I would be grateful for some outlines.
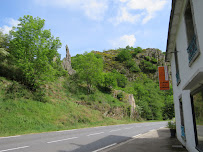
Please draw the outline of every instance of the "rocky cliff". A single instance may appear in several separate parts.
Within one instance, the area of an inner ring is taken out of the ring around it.
[[[66,44],[66,58],[63,59],[62,65],[65,70],[67,70],[69,75],[73,75],[75,72],[76,71],[72,69],[71,62],[71,58],[68,46]]]

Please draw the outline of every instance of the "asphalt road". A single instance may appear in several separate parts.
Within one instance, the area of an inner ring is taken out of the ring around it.
[[[166,126],[167,122],[152,122],[148,123],[138,123],[122,125],[105,126],[90,128],[80,129],[68,130],[52,132],[45,133],[33,134],[14,136],[4,137],[0,137],[0,152],[98,152],[105,148],[110,147],[130,139],[134,136],[144,133],[154,129],[158,129]]]

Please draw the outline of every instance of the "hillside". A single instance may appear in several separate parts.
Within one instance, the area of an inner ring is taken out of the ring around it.
[[[159,91],[157,79],[157,65],[164,64],[162,54],[159,50],[155,50],[161,54],[159,58],[155,58],[158,62],[153,61],[154,70],[145,71],[143,73],[142,64],[145,60],[152,61],[147,58],[152,49],[146,49],[139,53],[138,53],[133,57],[133,51],[129,51],[133,58],[129,58],[136,64],[137,71],[132,71],[128,65],[128,60],[120,62],[117,58],[121,50],[112,50],[101,52],[95,51],[94,55],[96,59],[102,59],[103,65],[102,75],[109,73],[114,73],[114,76],[121,76],[121,80],[120,87],[118,84],[112,85],[112,83],[104,87],[104,82],[98,81],[101,83],[92,85],[88,93],[87,84],[82,81],[77,72],[71,76],[63,76],[52,82],[42,85],[40,91],[43,90],[44,94],[40,92],[31,90],[14,80],[11,81],[4,77],[0,77],[0,94],[1,114],[0,121],[1,123],[0,134],[2,136],[26,133],[59,130],[77,128],[90,126],[105,125],[123,123],[128,123],[137,120],[158,120],[171,118],[174,115],[171,109],[173,110],[172,97],[172,91],[167,91],[163,92]],[[134,115],[131,114],[131,107],[128,101],[129,95],[133,93],[136,105]],[[77,55],[76,57],[72,57],[73,69],[77,57],[86,55]],[[78,72],[77,68],[74,69]]]
[[[61,47],[61,43],[59,39],[52,36],[50,30],[43,30],[44,20],[27,15],[20,19],[22,26],[18,26],[15,30],[11,31],[8,35],[4,35],[0,30],[0,117],[0,136],[49,131],[85,127],[123,123],[127,123],[146,120],[163,120],[174,118],[172,89],[165,91],[160,91],[157,76],[157,67],[164,64],[164,55],[159,49],[147,49],[128,47],[105,51],[101,52],[93,51],[89,53],[79,54],[72,58],[68,54],[65,59],[61,60],[57,49]],[[65,51],[69,51],[67,46]]]

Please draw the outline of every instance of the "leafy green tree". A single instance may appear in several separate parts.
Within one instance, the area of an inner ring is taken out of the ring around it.
[[[36,88],[43,84],[47,81],[54,80],[55,76],[58,75],[57,71],[59,66],[61,66],[60,61],[60,57],[57,51],[57,49],[61,47],[61,43],[58,37],[56,38],[53,37],[50,30],[44,30],[45,20],[38,17],[34,19],[31,15],[27,15],[22,18],[19,18],[20,24],[10,32],[11,39],[9,45],[9,52],[13,59],[14,64],[24,73],[25,80],[21,80],[25,84],[29,85],[32,88]],[[56,57],[56,61],[52,60]]]
[[[76,70],[79,76],[80,80],[86,82],[88,90],[88,93],[90,93],[90,90],[92,86],[98,84],[96,83],[101,83],[103,78],[102,76],[103,66],[103,60],[101,58],[97,58],[94,54],[95,53],[85,53],[82,55],[77,55],[72,61],[73,68]]]
[[[107,72],[109,73],[104,73],[103,77],[104,81],[103,80],[104,87],[109,87],[107,88],[114,87],[117,85],[116,77],[115,79],[115,74],[111,72]]]
[[[127,83],[127,77],[126,79],[125,75],[119,73],[116,75],[117,85],[118,87],[125,88],[125,87]]]
[[[123,50],[117,55],[116,60],[121,61],[119,62],[123,62],[131,59],[132,58],[131,53],[127,50],[125,49]]]
[[[142,48],[140,47],[136,47],[138,48],[134,48],[133,56],[134,58],[137,54],[142,52]]]
[[[2,32],[1,30],[0,32],[0,61],[1,63],[4,59],[5,61],[5,58],[10,54],[7,52],[6,45],[6,37]]]
[[[144,74],[140,74],[140,75],[136,80],[134,84],[134,90],[136,91],[137,99],[137,104],[142,107],[143,112],[141,116],[146,119],[151,120],[162,119],[162,109],[164,106],[164,97],[163,92],[160,91],[157,83],[154,82],[150,79]]]

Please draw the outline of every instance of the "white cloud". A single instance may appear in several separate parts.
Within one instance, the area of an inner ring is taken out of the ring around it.
[[[109,42],[111,43],[112,47],[117,48],[121,47],[122,48],[127,46],[127,45],[131,46],[135,46],[134,45],[136,41],[136,39],[134,35],[133,34],[131,35],[124,35],[114,40],[110,40]]]
[[[143,24],[147,23],[150,20],[156,16],[156,12],[162,10],[169,1],[170,0],[120,0],[121,4],[122,2],[122,7],[119,9],[117,17],[116,16],[113,20],[112,18],[111,21],[116,20],[117,22],[117,24],[124,22],[137,23],[135,22],[139,20],[137,19],[141,19]],[[130,13],[130,11],[139,11],[136,13]]]
[[[4,34],[8,34],[11,29],[12,31],[12,27],[15,26],[16,27],[20,22],[19,21],[12,18],[7,18],[6,20],[5,18],[5,23],[8,24],[1,27],[0,26],[0,31],[1,29]]]
[[[141,16],[144,14],[140,13],[142,14],[136,14],[134,15],[129,13],[126,7],[121,7],[118,13],[118,16],[114,18],[111,18],[109,21],[116,25],[121,24],[119,23],[126,22],[135,23],[135,22],[140,20]]]
[[[9,31],[12,30],[12,27],[10,27],[6,25],[2,26],[4,27],[0,27],[0,29],[3,33],[4,34],[9,34]]]
[[[101,2],[94,0],[96,1],[92,1],[89,3],[85,3],[82,7],[85,12],[86,16],[87,16],[91,19],[96,20],[102,20],[108,7],[107,3],[100,1]]]
[[[85,12],[83,13],[89,18],[93,20],[98,20],[98,21],[102,20],[104,16],[107,9],[108,9],[108,5],[107,0],[33,0],[38,4],[44,6],[51,6],[49,5],[65,8],[75,9],[79,9]]]
[[[6,21],[9,25],[14,26],[16,27],[19,23],[20,25],[20,21],[16,20],[12,18],[8,18],[7,20],[6,18]]]

